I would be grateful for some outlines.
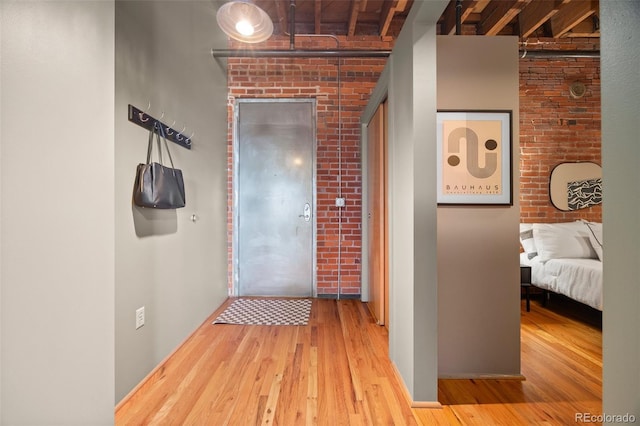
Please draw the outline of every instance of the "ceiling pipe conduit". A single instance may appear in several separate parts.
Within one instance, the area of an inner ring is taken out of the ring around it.
[[[600,58],[600,50],[588,51],[577,51],[573,50],[569,51],[555,50],[528,50],[524,49],[519,51],[519,55],[521,59],[530,58]]]
[[[288,50],[261,50],[239,49],[212,49],[211,53],[213,57],[252,57],[256,58],[273,57],[316,57],[320,58],[327,57],[358,57],[381,58],[385,58],[390,56],[392,50],[304,50],[300,49]]]
[[[295,24],[296,20],[295,19],[296,7],[295,0],[290,0],[290,4],[289,8],[290,12],[289,14],[290,18],[289,24],[290,38],[290,50],[295,50]]]
[[[455,34],[457,35],[461,35],[462,33],[462,24],[461,20],[462,10],[462,0],[457,0],[456,3],[456,23],[455,21],[456,27]]]
[[[212,49],[211,53],[213,57],[244,57],[263,58],[267,57],[302,58],[350,57],[385,58],[391,56],[392,50],[284,50],[261,50],[239,49]],[[520,59],[529,58],[600,58],[600,51],[562,51],[540,50],[519,50]]]

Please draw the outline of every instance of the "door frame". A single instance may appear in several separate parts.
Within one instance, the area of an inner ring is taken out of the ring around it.
[[[361,300],[367,303],[370,299],[370,285],[368,253],[370,242],[370,238],[368,234],[368,227],[363,225],[368,223],[368,214],[366,207],[369,202],[368,198],[369,184],[366,178],[368,171],[368,147],[367,128],[379,105],[386,102],[389,111],[392,107],[389,97],[389,70],[387,66],[381,75],[376,88],[372,94],[366,108],[362,113],[360,119],[361,132],[360,147],[362,182],[361,194],[362,198],[361,221],[362,225],[361,260]],[[387,243],[388,251],[387,255],[389,284],[389,321],[393,322],[392,301],[394,297],[391,282],[393,264],[393,253],[391,243],[392,235],[389,233]],[[393,192],[387,191],[387,224],[389,231],[392,227]],[[391,148],[388,144],[385,163],[387,171],[386,183],[389,189],[392,172]],[[392,124],[387,114],[385,131],[388,143]]]
[[[384,325],[388,330],[389,324],[389,259],[388,228],[387,137],[387,115],[388,103],[384,100],[379,104],[366,126],[366,134],[363,140],[367,144],[363,148],[366,152],[366,168],[363,166],[363,181],[366,181],[366,198],[362,205],[367,221],[362,227],[368,234],[366,246],[367,247],[366,266],[368,270],[368,307],[379,325]]]
[[[232,176],[232,193],[233,197],[231,218],[232,222],[232,296],[239,296],[239,258],[238,254],[239,234],[238,226],[239,222],[238,195],[239,170],[239,144],[238,125],[240,104],[245,103],[311,103],[312,111],[311,117],[313,138],[312,145],[312,213],[312,246],[311,250],[312,262],[312,296],[317,298],[317,103],[315,98],[236,98],[233,116],[233,128],[232,139],[233,143]]]

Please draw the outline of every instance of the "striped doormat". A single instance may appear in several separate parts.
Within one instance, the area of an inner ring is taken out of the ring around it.
[[[236,300],[229,306],[214,320],[213,324],[261,325],[307,325],[312,303],[311,299],[264,299],[260,298],[242,299]]]

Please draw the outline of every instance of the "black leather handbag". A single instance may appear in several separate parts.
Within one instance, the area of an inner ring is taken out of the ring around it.
[[[146,163],[142,163],[137,166],[133,195],[133,200],[136,205],[142,207],[161,209],[173,209],[185,207],[186,202],[183,176],[181,170],[174,167],[162,124],[155,122],[149,134],[147,158]],[[165,148],[170,161],[171,167],[168,167],[162,164],[162,148],[160,138],[164,141]],[[154,135],[157,141],[157,145],[159,162],[151,162],[151,157]]]

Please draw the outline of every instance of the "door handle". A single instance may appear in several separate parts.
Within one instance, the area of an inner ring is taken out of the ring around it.
[[[310,204],[306,202],[303,210],[303,214],[299,215],[300,218],[305,218],[303,219],[307,222],[309,222],[311,218],[311,211]]]

